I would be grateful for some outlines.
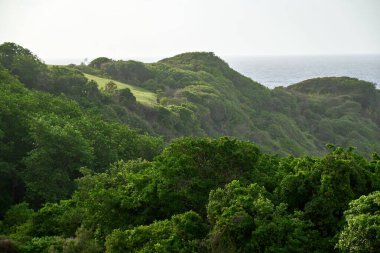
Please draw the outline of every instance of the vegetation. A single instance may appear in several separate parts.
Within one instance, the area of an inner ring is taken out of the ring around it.
[[[186,53],[151,64],[145,64],[132,61],[115,61],[110,59],[98,58],[87,66],[76,66],[81,71],[111,78],[147,89],[157,94],[157,100],[161,106],[155,113],[149,112],[149,117],[145,118],[158,134],[165,136],[169,139],[180,136],[187,135],[220,137],[226,135],[256,142],[267,152],[276,152],[285,155],[299,155],[308,154],[321,155],[327,152],[324,144],[331,143],[344,147],[355,146],[363,154],[380,151],[380,116],[378,108],[380,107],[380,91],[376,89],[374,84],[347,77],[318,78],[305,81],[285,88],[281,87],[270,90],[231,69],[226,63],[211,53]]]
[[[88,173],[77,181],[78,186],[71,198],[54,203],[46,203],[39,209],[32,210],[26,202],[12,206],[6,213],[3,219],[1,229],[23,252],[47,252],[53,248],[58,252],[85,252],[81,250],[65,251],[66,247],[78,245],[92,245],[92,250],[87,252],[285,252],[333,252],[337,246],[343,252],[377,252],[379,228],[377,218],[380,208],[378,204],[378,192],[380,188],[379,157],[368,160],[348,149],[333,147],[331,152],[322,158],[310,157],[280,157],[261,154],[256,146],[251,143],[226,138],[216,139],[186,137],[175,141],[152,161],[136,160],[116,163],[104,172]]]
[[[89,111],[85,111],[75,102],[62,96],[53,96],[46,93],[29,91],[25,88],[5,70],[0,68],[0,98],[1,102],[0,113],[0,133],[1,193],[0,215],[3,215],[10,205],[26,198],[33,207],[38,207],[46,201],[55,201],[70,196],[74,189],[74,180],[81,175],[80,167],[88,167],[92,171],[101,171],[106,169],[110,163],[123,159],[127,160],[140,157],[151,159],[160,152],[163,143],[160,138],[148,136],[121,124],[104,121],[96,114]]]
[[[106,85],[111,81],[115,83],[117,87],[117,89],[129,89],[136,98],[137,101],[141,103],[149,106],[153,106],[156,105],[157,101],[157,95],[142,88],[131,85],[117,81],[88,74],[84,74],[84,75],[88,80],[92,80],[96,82],[98,85],[100,89],[105,89]]]
[[[117,61],[103,57],[98,58],[86,65],[71,65],[67,67],[56,66],[48,67],[28,50],[12,43],[4,43],[0,48],[0,63],[30,88],[58,95],[62,94],[76,101],[83,107],[101,113],[106,120],[115,120],[153,135],[163,136],[166,141],[183,136],[209,136],[213,137],[232,136],[255,142],[261,146],[264,152],[274,152],[284,155],[324,155],[327,151],[325,143],[331,143],[344,147],[355,146],[362,155],[380,151],[380,112],[380,91],[376,89],[374,84],[347,77],[318,78],[305,81],[285,88],[281,87],[270,90],[233,70],[222,60],[211,53],[186,53],[151,64],[146,64],[134,61]],[[116,84],[116,89],[106,90],[106,84]]]
[[[380,247],[380,235],[379,237],[380,229],[380,214],[379,210],[380,206],[380,192],[377,191],[367,196],[363,196],[358,199],[351,202],[348,209],[345,213],[345,217],[347,223],[339,237],[338,248],[345,252],[376,252]]]
[[[99,58],[86,65],[62,67],[45,65],[28,50],[12,43],[4,43],[0,50],[0,252],[63,252],[110,253],[129,252],[377,252],[380,246],[380,158],[379,154],[380,96],[373,84],[350,78],[326,78],[309,80],[287,87],[270,90],[230,69],[227,64],[210,53],[187,53],[152,64]],[[149,105],[142,102],[138,90],[157,98]],[[120,89],[120,81],[132,85]],[[104,89],[97,88],[99,79]],[[237,137],[218,137],[222,135],[233,135]]]

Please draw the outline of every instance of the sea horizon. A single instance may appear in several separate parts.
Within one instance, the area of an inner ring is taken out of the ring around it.
[[[353,54],[351,55],[289,55],[267,56],[260,56],[226,57],[225,59],[231,67],[246,76],[270,88],[281,86],[288,86],[308,79],[321,77],[346,76],[361,79],[376,84],[377,88],[380,88],[380,54]]]

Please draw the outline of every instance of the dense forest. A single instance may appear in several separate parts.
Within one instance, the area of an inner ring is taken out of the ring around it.
[[[212,53],[187,53],[153,63],[116,60],[100,57],[87,64],[60,66],[47,65],[27,49],[13,43],[3,43],[0,50],[0,252],[65,252],[109,252],[366,252],[380,252],[380,92],[373,83],[347,77],[318,78],[271,90],[231,69],[225,62]]]

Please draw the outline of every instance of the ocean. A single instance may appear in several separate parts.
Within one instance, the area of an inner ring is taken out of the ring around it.
[[[233,69],[270,88],[281,86],[286,86],[308,79],[318,77],[341,76],[346,76],[353,77],[375,83],[380,90],[380,55],[342,55],[340,56],[273,56],[239,57],[222,57]]]

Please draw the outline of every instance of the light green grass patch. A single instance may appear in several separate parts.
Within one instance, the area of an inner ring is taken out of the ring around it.
[[[137,101],[141,103],[146,105],[153,106],[157,105],[157,95],[154,93],[145,89],[121,82],[114,80],[106,78],[96,76],[84,73],[85,77],[96,82],[97,82],[99,88],[104,88],[107,83],[111,81],[115,83],[117,85],[117,89],[122,89],[129,88],[133,94],[136,98]]]

